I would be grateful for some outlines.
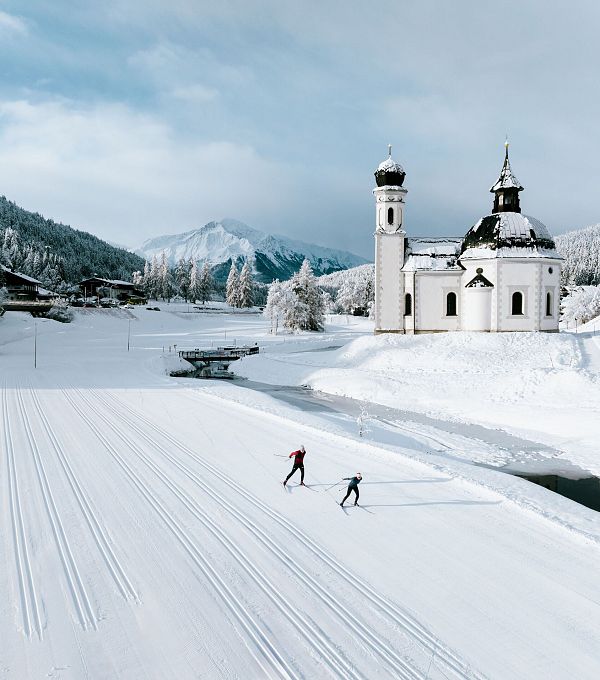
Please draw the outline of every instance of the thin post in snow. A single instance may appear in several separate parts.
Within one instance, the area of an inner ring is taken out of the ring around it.
[[[34,368],[37,368],[37,320],[34,319]]]

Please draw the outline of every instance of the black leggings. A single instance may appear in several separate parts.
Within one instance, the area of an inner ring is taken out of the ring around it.
[[[298,464],[294,463],[292,470],[286,478],[286,482],[290,479],[297,469],[300,469],[301,473],[301,483],[303,483],[304,475],[304,467],[302,463]]]
[[[354,491],[356,495],[355,501],[355,505],[357,502],[358,504],[359,494],[358,486],[349,485],[347,491],[346,495],[342,501],[343,504],[349,496],[351,492]]]

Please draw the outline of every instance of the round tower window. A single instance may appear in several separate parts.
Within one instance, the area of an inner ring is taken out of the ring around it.
[[[551,275],[553,273],[553,269],[554,268],[550,267],[549,266],[548,271]]]
[[[476,273],[478,274],[482,274],[483,272],[483,268],[480,267],[476,269]]]

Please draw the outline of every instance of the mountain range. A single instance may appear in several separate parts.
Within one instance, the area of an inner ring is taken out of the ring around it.
[[[304,259],[308,259],[316,275],[326,274],[365,264],[368,260],[348,252],[305,243],[285,237],[265,233],[234,219],[224,219],[210,222],[200,228],[179,234],[159,236],[146,241],[133,252],[148,260],[165,253],[169,263],[173,266],[180,258],[207,261],[213,266],[213,273],[218,278],[226,276],[231,262],[252,261],[257,281],[268,283],[275,279],[286,280],[298,271]]]

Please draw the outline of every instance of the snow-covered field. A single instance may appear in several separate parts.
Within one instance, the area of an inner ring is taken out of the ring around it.
[[[265,319],[253,315],[192,314],[172,306],[169,311],[78,310],[72,325],[37,320],[37,368],[33,368],[33,319],[9,312],[0,321],[1,446],[2,460],[0,678],[329,678],[598,678],[600,666],[599,514],[515,477],[470,464],[472,460],[499,466],[515,456],[567,460],[598,472],[599,351],[594,335],[445,335],[410,337],[372,337],[369,321],[334,317],[323,335],[271,336]],[[234,343],[259,342],[262,353],[235,363],[236,372],[261,383],[301,385],[362,400],[364,413],[377,411],[376,403],[405,411],[404,418],[366,418],[364,437],[359,437],[355,414],[344,415],[338,402],[313,407],[302,391],[255,390],[236,382],[175,379],[165,373],[179,363],[173,350]],[[291,466],[285,455],[304,443],[308,488],[280,485]],[[343,478],[362,471],[361,507],[338,508]],[[510,437],[536,445],[519,450],[505,446]],[[472,422],[504,430],[473,430]]]

